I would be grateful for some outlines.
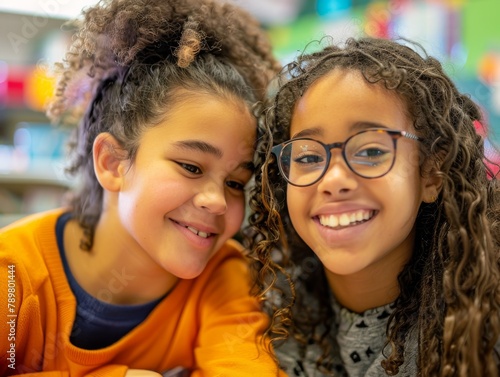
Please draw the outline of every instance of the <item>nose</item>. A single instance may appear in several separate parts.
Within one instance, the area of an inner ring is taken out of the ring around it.
[[[326,195],[341,196],[357,188],[358,186],[358,180],[356,174],[349,168],[340,151],[332,152],[331,159],[327,170],[321,179],[318,184],[318,190]]]
[[[227,204],[225,196],[225,191],[223,185],[218,184],[213,181],[209,181],[211,182],[206,182],[199,192],[195,195],[194,200],[194,204],[199,208],[206,210],[211,213],[217,215],[221,215],[225,213],[227,209]]]

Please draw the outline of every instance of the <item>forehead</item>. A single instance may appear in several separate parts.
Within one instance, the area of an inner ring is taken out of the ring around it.
[[[196,91],[180,87],[173,90],[171,96],[169,96],[169,100],[168,107],[166,111],[166,116],[170,116],[170,114],[174,114],[180,111],[181,112],[186,108],[201,108],[200,104],[211,103],[220,103],[231,108],[238,108],[241,113],[244,114],[252,115],[251,110],[251,105],[244,99],[229,91],[221,90],[216,92],[200,91]]]
[[[230,153],[237,155],[251,153],[255,142],[256,132],[256,120],[245,102],[234,98],[210,94],[188,92],[175,99],[174,103],[166,106],[164,115],[159,122],[146,130],[142,135],[139,150],[157,145],[163,146],[180,145],[187,140],[193,145],[194,141],[212,145],[216,147],[225,154]]]
[[[374,84],[367,82],[359,71],[336,69],[312,83],[295,105],[291,121],[290,134],[295,133],[306,127],[347,126],[361,122],[378,123],[387,127],[407,130],[410,125],[407,108],[404,102],[395,91],[386,89],[381,83]]]

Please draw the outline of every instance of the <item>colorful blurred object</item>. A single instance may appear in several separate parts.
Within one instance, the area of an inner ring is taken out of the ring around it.
[[[491,170],[488,173],[488,178],[491,179],[494,177],[497,177],[500,171],[500,151],[495,149],[490,142],[489,137],[488,127],[477,120],[473,122],[477,133],[483,138],[484,142],[485,155],[486,155],[485,165]]]
[[[26,105],[32,109],[38,111],[45,111],[47,102],[51,98],[54,93],[55,87],[55,79],[44,66],[39,65],[29,72],[26,78],[26,81],[24,97]]]
[[[34,67],[30,66],[17,66],[0,67],[0,104],[2,107],[17,108],[27,108],[35,111],[44,112],[46,104],[53,94],[55,87],[55,77],[49,74],[48,71],[39,66]]]
[[[380,38],[390,38],[391,36],[390,26],[392,19],[392,14],[384,2],[376,2],[367,6],[366,11],[366,18],[364,30],[367,35],[370,36]]]
[[[481,59],[479,63],[478,72],[479,76],[483,81],[489,85],[495,84],[500,85],[500,50],[497,52],[489,52],[484,55]]]

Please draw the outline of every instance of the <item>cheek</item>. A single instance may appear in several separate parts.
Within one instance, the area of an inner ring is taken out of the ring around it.
[[[398,151],[394,165],[391,171],[392,175],[397,175],[403,181],[408,179],[413,180],[420,175],[420,168],[423,160],[420,152],[419,148],[416,147],[412,148],[405,148],[400,151]]]
[[[126,217],[132,218],[136,217],[147,223],[153,219],[166,214],[174,210],[182,211],[184,208],[183,204],[192,198],[194,188],[179,179],[176,179],[164,174],[155,174],[156,179],[136,179],[134,185],[129,190],[125,191],[120,194],[120,202],[121,212],[126,212]]]
[[[418,197],[420,192],[419,177],[413,172],[402,172],[400,175],[398,171],[393,174],[387,175],[383,182],[377,182],[379,185],[372,187],[377,187],[377,193],[379,193],[382,199],[387,200],[397,205],[403,204],[410,207],[413,202],[418,201]]]
[[[311,206],[309,197],[313,195],[307,188],[300,188],[292,186],[288,186],[286,198],[288,209],[288,213],[292,226],[295,231],[307,244],[311,244],[312,240],[311,241],[310,225],[309,221],[310,217],[310,210]]]
[[[421,182],[418,172],[413,172],[405,174],[396,174],[392,175],[386,180],[384,186],[377,192],[381,193],[381,200],[385,201],[385,208],[389,216],[386,220],[398,228],[398,233],[405,237],[414,226],[416,217],[422,200],[422,195]]]
[[[286,196],[289,215],[293,223],[297,223],[301,221],[303,217],[307,215],[307,209],[306,205],[307,201],[307,188],[297,188],[293,186],[288,186]]]
[[[420,175],[420,163],[418,151],[412,151],[406,155],[397,160],[391,172],[387,175],[386,186],[385,190],[388,196],[395,199],[399,198],[405,201],[409,206],[413,202],[421,202],[422,183],[422,179]]]

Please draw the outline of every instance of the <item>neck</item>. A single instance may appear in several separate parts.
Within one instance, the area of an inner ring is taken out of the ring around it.
[[[398,298],[400,291],[398,277],[404,267],[410,260],[413,250],[413,246],[414,233],[412,232],[398,247],[386,253],[380,258],[353,273],[342,275],[333,273],[325,269],[326,276],[331,289],[335,297],[339,304],[354,312],[361,313],[369,309],[375,308],[392,303]]]
[[[356,313],[361,313],[367,310],[382,306],[391,303],[396,300],[399,294],[399,286],[397,280],[397,275],[389,277],[385,274],[384,279],[377,279],[372,276],[366,276],[367,274],[361,273],[355,276],[340,276],[331,274],[327,270],[327,279],[334,295],[340,305]]]

